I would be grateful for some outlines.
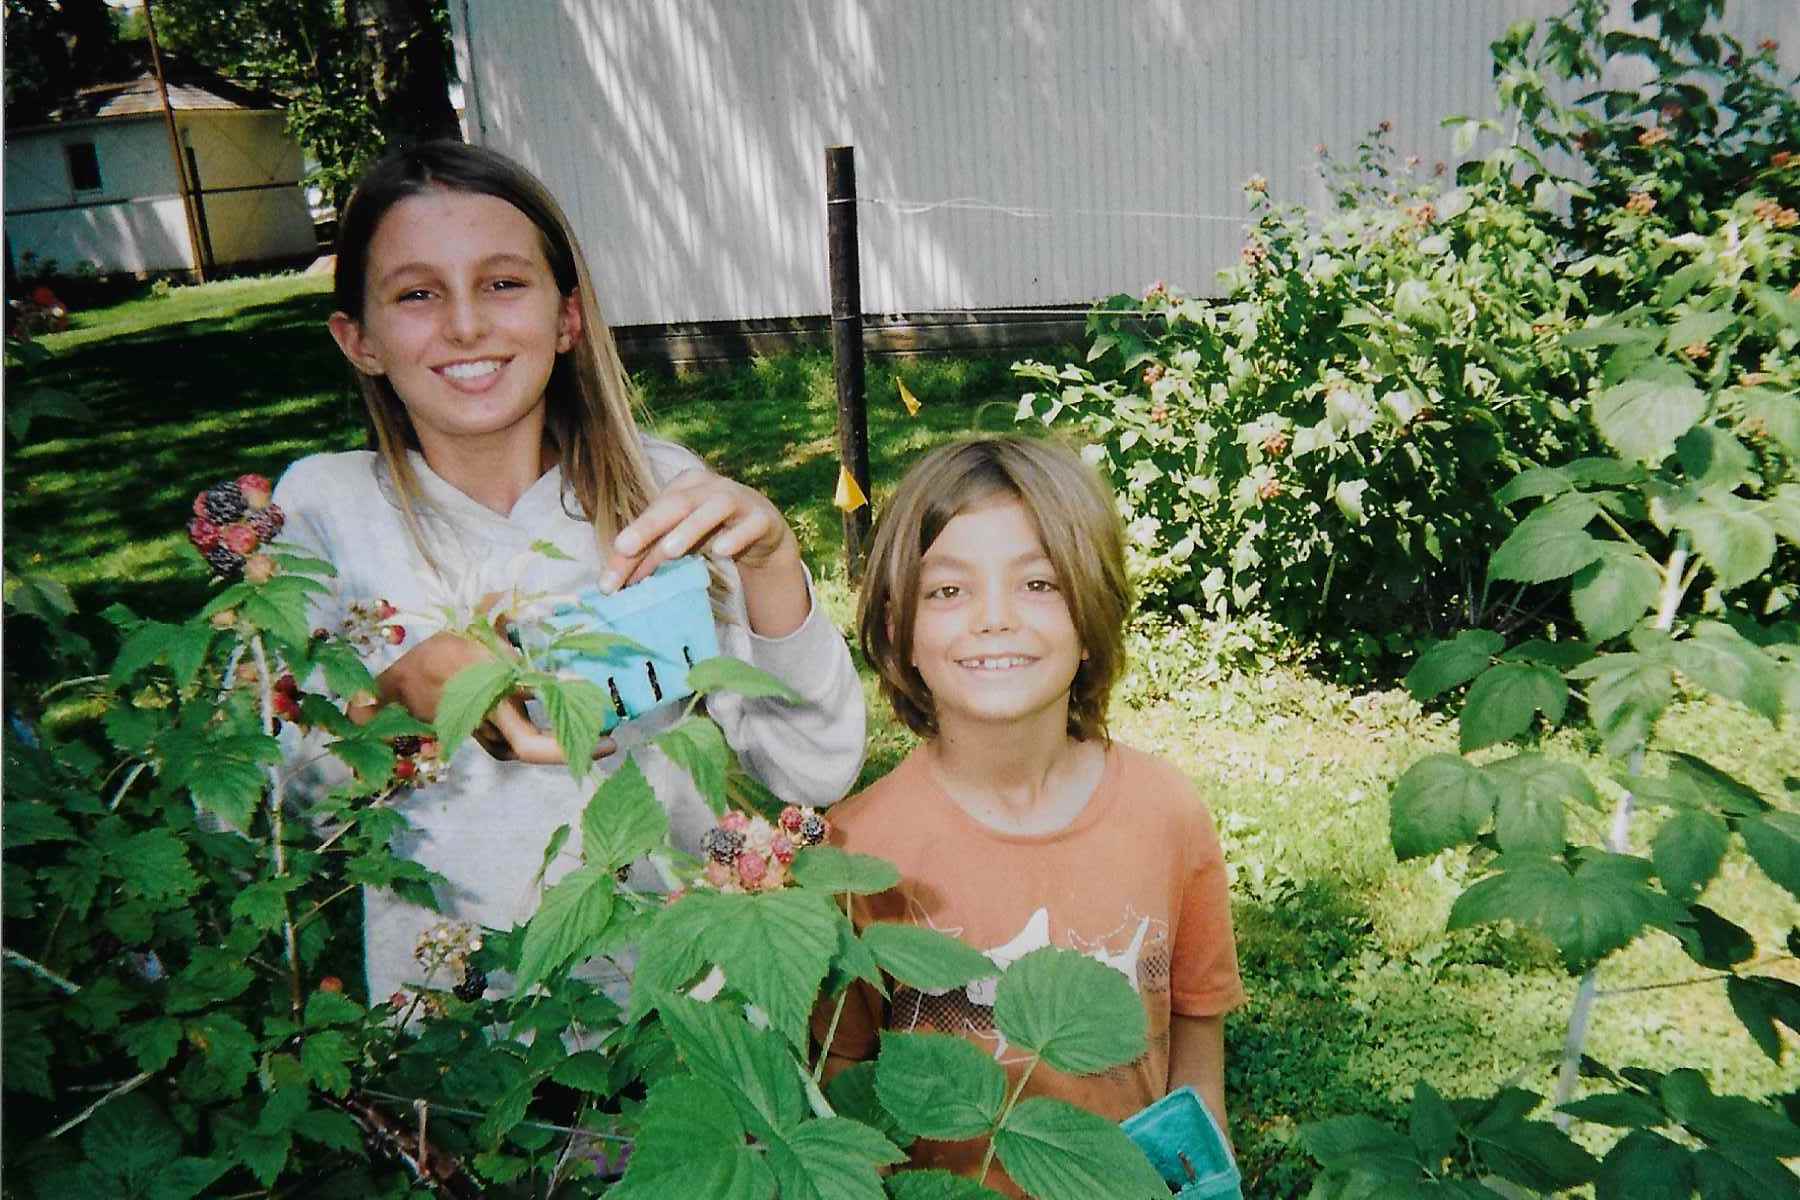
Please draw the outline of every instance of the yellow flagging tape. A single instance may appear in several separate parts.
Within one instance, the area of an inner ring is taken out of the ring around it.
[[[921,407],[921,403],[905,384],[903,380],[896,379],[898,387],[899,398],[910,416],[916,417]]]
[[[869,503],[867,499],[848,467],[840,465],[840,472],[833,504],[845,513],[853,512]]]

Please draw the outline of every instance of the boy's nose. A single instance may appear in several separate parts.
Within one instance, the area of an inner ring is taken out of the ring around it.
[[[1008,629],[1013,625],[1014,616],[1011,591],[1004,587],[984,589],[976,612],[977,628],[983,632]]]

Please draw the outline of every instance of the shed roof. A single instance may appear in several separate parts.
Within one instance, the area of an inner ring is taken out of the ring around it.
[[[162,111],[155,77],[146,55],[127,67],[126,78],[90,84],[80,89],[75,96],[50,114],[51,123],[144,116]],[[165,53],[162,57],[170,104],[175,111],[275,110],[283,107],[275,97],[243,86]]]

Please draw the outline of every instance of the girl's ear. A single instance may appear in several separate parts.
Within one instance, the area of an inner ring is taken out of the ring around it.
[[[583,326],[579,289],[564,298],[561,316],[557,348],[558,354],[568,351],[580,336]]]
[[[366,375],[377,376],[385,374],[385,367],[364,335],[360,322],[340,311],[332,313],[327,322],[329,331],[342,352],[354,368]]]

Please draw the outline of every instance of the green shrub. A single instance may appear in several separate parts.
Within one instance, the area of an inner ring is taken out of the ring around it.
[[[1141,301],[1117,296],[1092,314],[1089,366],[1020,365],[1020,375],[1040,386],[1021,401],[1020,415],[1079,424],[1129,510],[1139,575],[1153,600],[1216,612],[1265,611],[1297,631],[1433,628],[1493,621],[1497,600],[1485,594],[1479,564],[1511,523],[1493,497],[1500,483],[1527,463],[1576,457],[1589,448],[1570,407],[1581,392],[1577,365],[1557,339],[1581,311],[1581,288],[1562,272],[1542,215],[1498,168],[1464,187],[1413,184],[1324,217],[1273,205],[1252,180],[1256,226],[1239,265],[1221,273],[1227,297],[1216,307],[1157,288]]]

